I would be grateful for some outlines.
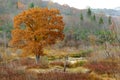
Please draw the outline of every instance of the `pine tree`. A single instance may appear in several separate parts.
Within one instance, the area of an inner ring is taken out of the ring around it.
[[[93,18],[93,20],[96,21],[96,17],[94,13]]]
[[[100,24],[104,24],[103,18],[101,17],[100,16],[99,23]]]
[[[30,3],[29,8],[34,8],[34,3],[32,3],[34,2]]]
[[[80,20],[83,21],[84,19],[82,12],[80,15]]]
[[[91,16],[92,14],[92,12],[90,8],[88,8],[87,13],[88,16]]]
[[[108,21],[109,25],[111,25],[112,24],[111,17],[112,16],[109,16]]]

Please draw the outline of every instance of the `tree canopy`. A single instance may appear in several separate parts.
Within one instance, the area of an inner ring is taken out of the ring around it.
[[[11,46],[23,49],[25,51],[29,51],[33,53],[38,56],[43,55],[43,47],[46,47],[44,46],[55,44],[56,41],[58,40],[62,40],[64,39],[63,28],[64,30],[64,25],[63,18],[60,14],[59,10],[55,9],[41,8],[31,8],[27,10],[26,10],[19,14],[14,17],[14,29],[12,31],[12,38],[10,42],[10,44]]]

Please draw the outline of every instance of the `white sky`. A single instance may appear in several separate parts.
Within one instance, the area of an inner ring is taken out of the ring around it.
[[[94,8],[109,8],[107,9],[112,8],[120,7],[120,0],[52,0],[50,1],[56,2],[60,4],[68,4],[69,6],[77,8],[82,9],[89,7]]]

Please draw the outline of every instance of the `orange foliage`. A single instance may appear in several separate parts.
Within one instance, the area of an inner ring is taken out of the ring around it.
[[[50,10],[46,8],[31,8],[31,9],[24,11],[16,16],[14,18],[14,29],[12,31],[12,40],[10,41],[10,45],[14,47],[20,48],[26,51],[29,51],[35,54],[36,55],[43,55],[43,50],[42,52],[44,46],[55,44],[57,40],[63,40],[64,38],[63,30],[64,28],[64,23],[62,19],[63,19],[61,15],[60,14],[59,10],[55,9],[50,9]]]

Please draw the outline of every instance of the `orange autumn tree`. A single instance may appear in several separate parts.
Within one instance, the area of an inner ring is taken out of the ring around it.
[[[24,50],[25,51],[29,51],[35,54],[37,63],[38,61],[40,57],[40,56],[44,54],[43,52],[43,48],[47,46],[47,45],[51,45],[56,43],[57,40],[62,40],[64,39],[63,28],[64,30],[64,25],[63,18],[60,14],[59,10],[55,9],[39,8],[33,8],[26,10],[14,17],[14,30],[13,28],[11,35],[12,33],[12,38],[10,42],[10,45],[13,47],[19,48]]]

